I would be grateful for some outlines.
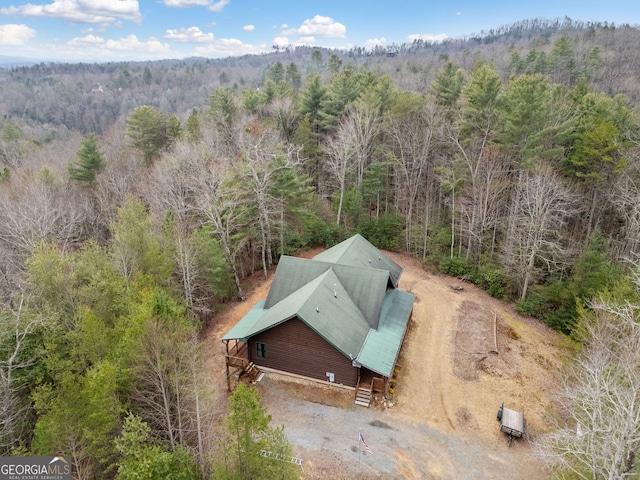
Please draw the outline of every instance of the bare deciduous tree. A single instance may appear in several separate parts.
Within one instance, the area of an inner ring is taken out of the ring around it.
[[[161,158],[154,165],[142,189],[145,199],[157,217],[157,223],[164,222],[168,216],[173,220],[168,226],[170,235],[174,245],[174,255],[184,294],[185,303],[192,309],[198,303],[196,296],[198,274],[195,249],[189,238],[199,222],[196,216],[198,212],[197,203],[199,178],[207,167],[209,153],[200,145],[181,142],[174,147],[172,155]]]
[[[361,193],[365,169],[370,165],[376,144],[375,142],[381,128],[381,120],[378,106],[364,101],[357,101],[349,110],[348,115],[353,118],[352,127],[352,145],[356,167],[356,185],[359,192]]]
[[[608,301],[597,301],[592,304],[593,318],[584,319],[585,341],[583,349],[566,371],[559,399],[564,414],[563,419],[556,419],[555,430],[539,439],[538,449],[549,465],[559,470],[558,478],[603,479],[614,480],[637,477],[637,455],[640,450],[640,337],[640,308],[637,304],[625,303],[621,304]]]
[[[274,226],[279,222],[282,209],[281,199],[286,193],[277,191],[279,176],[285,171],[301,165],[302,161],[298,155],[299,151],[296,147],[284,143],[272,130],[257,123],[248,124],[246,131],[239,139],[243,160],[235,165],[237,174],[239,178],[247,200],[247,204],[252,206],[255,210],[257,215],[257,222],[262,265],[265,276],[273,264],[273,258]]]
[[[529,285],[535,278],[538,263],[544,265],[548,271],[553,272],[560,268],[567,256],[566,240],[563,229],[568,218],[575,213],[576,198],[572,192],[548,166],[541,166],[533,171],[520,171],[520,180],[514,190],[508,228],[506,235],[503,253],[506,264],[521,282],[521,299],[526,298]]]
[[[338,185],[339,193],[338,207],[336,217],[336,224],[340,225],[345,192],[348,178],[355,169],[355,153],[352,146],[352,132],[354,128],[354,121],[352,117],[347,116],[340,123],[333,137],[325,144],[324,149],[328,156],[326,163],[326,167],[335,178]]]
[[[243,301],[244,297],[237,268],[237,260],[238,254],[243,247],[246,237],[241,232],[247,221],[246,216],[246,207],[243,203],[243,193],[225,177],[227,167],[221,162],[216,163],[210,162],[206,169],[200,172],[199,187],[197,202],[199,208],[213,234],[219,241],[234,279],[238,298]]]
[[[200,460],[204,462],[204,453],[212,428],[212,415],[217,412],[209,401],[211,398],[200,375],[202,371],[200,347],[194,333],[178,325],[170,325],[163,320],[153,319],[148,322],[140,340],[140,350],[134,367],[135,377],[133,396],[136,412],[150,427],[153,433],[166,439],[173,449],[179,444],[195,450]]]
[[[640,184],[637,177],[637,166],[621,174],[620,177],[611,190],[608,195],[608,199],[623,222],[622,231],[615,243],[618,258],[633,259],[640,253]]]
[[[419,197],[424,199],[425,213],[427,217],[432,198],[437,190],[434,173],[436,168],[435,153],[437,146],[441,141],[442,111],[432,102],[428,100],[421,110],[391,117],[387,130],[391,140],[390,144],[394,162],[394,169],[396,177],[395,192],[396,204],[400,211],[404,214],[406,226],[405,248],[410,249],[412,227],[416,219],[415,212]]]
[[[115,219],[118,208],[123,207],[130,196],[135,193],[136,184],[143,173],[142,161],[134,155],[132,147],[128,146],[125,137],[119,129],[113,127],[104,136],[101,144],[104,149],[107,162],[105,169],[97,178],[94,193],[96,200],[96,221],[103,225],[106,230],[111,221]]]
[[[487,138],[463,146],[457,137],[450,137],[457,148],[467,170],[466,182],[463,186],[461,194],[465,207],[465,214],[461,220],[464,219],[467,245],[467,255],[480,255],[483,251],[489,235],[496,228],[500,211],[505,199],[508,182],[508,167],[498,150],[489,146],[485,142]]]
[[[64,183],[58,180],[54,172],[44,167],[39,173],[39,178],[29,178],[28,171],[20,176],[14,176],[9,184],[0,189],[0,241],[23,258],[30,254],[40,242],[56,242],[63,250],[85,238],[83,227],[90,208],[85,199],[71,197]]]
[[[33,365],[37,359],[31,355],[24,355],[29,337],[41,323],[41,319],[37,317],[31,317],[25,313],[24,298],[20,297],[16,308],[9,306],[2,312],[8,313],[0,322],[0,449],[5,452],[16,446],[20,438],[20,424],[25,420],[25,412],[29,407],[29,401],[25,399],[28,394],[25,390],[25,377],[19,375],[20,371]]]

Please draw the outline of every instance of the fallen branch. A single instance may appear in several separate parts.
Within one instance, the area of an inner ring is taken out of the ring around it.
[[[498,354],[497,339],[497,316],[495,312],[491,312],[494,313],[494,349],[488,352],[493,353]]]

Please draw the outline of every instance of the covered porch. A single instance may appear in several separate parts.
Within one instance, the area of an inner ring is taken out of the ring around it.
[[[387,378],[377,373],[370,370],[365,367],[361,367],[355,392],[355,404],[364,407],[369,407],[374,393],[382,393],[386,396],[388,393],[388,383]]]
[[[228,391],[232,391],[231,377],[236,376],[240,377],[246,375],[251,382],[260,381],[264,373],[254,363],[250,361],[249,356],[248,343],[241,341],[237,338],[232,340],[223,340],[225,347],[225,360],[227,387]]]

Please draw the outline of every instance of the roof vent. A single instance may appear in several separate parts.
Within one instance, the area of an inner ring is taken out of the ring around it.
[[[372,263],[371,259],[369,259],[368,262],[370,265]]]
[[[334,298],[337,298],[336,284],[334,282],[333,290],[333,294]]]
[[[316,307],[316,312],[320,313],[318,312],[320,311],[319,307]]]

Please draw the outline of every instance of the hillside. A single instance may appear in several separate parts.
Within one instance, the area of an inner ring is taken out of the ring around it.
[[[268,70],[279,61],[284,65],[295,62],[304,82],[309,74],[323,70],[326,77],[332,74],[327,61],[334,54],[343,64],[350,63],[364,67],[379,75],[388,75],[399,89],[420,92],[429,88],[437,72],[449,59],[469,71],[477,60],[493,63],[499,76],[505,81],[513,74],[532,73],[549,73],[554,80],[572,84],[585,73],[592,88],[610,95],[624,94],[634,103],[640,102],[640,88],[637,81],[640,69],[636,46],[640,40],[640,31],[636,26],[589,23],[570,20],[531,19],[439,43],[417,42],[378,48],[370,52],[358,46],[346,51],[301,47],[275,51],[271,54],[222,59],[192,58],[188,59],[145,62],[89,64],[53,64],[45,62],[31,66],[17,66],[0,71],[0,112],[25,129],[35,129],[37,139],[62,127],[85,134],[90,132],[103,133],[111,126],[122,121],[136,105],[149,104],[184,120],[193,109],[201,109],[209,96],[219,87],[230,87],[238,93],[248,88],[258,88],[264,84]],[[564,37],[569,41],[569,50],[561,53],[564,57],[559,65],[553,52],[557,40]],[[320,51],[326,65],[319,70],[311,55],[314,50]]]
[[[620,477],[634,471],[640,424],[636,394],[640,386],[640,285],[636,259],[640,254],[640,31],[637,27],[535,19],[440,43],[417,42],[369,51],[356,47],[347,52],[302,48],[221,60],[198,58],[152,62],[88,64],[41,64],[0,71],[0,448],[4,454],[73,455],[78,478],[114,479],[142,468],[148,477],[208,478],[244,467],[226,459],[246,451],[228,430],[226,397],[210,379],[213,357],[204,336],[223,328],[221,312],[248,308],[247,293],[270,275],[281,256],[333,246],[357,232],[381,249],[399,256],[415,275],[406,287],[420,292],[419,320],[407,350],[407,384],[398,384],[402,422],[415,421],[450,438],[498,441],[491,418],[505,396],[528,409],[532,428],[545,434],[549,465],[568,471],[580,464],[594,476]],[[259,415],[260,436],[290,450],[280,432],[266,428],[268,417]],[[581,453],[576,427],[585,428],[594,449]],[[410,356],[426,343],[431,372]],[[553,427],[543,418],[546,407],[564,405]],[[573,347],[567,362],[559,363],[558,338]],[[483,355],[494,331],[500,354]],[[553,368],[567,374],[557,385],[547,376]],[[255,392],[238,390],[260,410]],[[453,277],[465,285],[462,291],[446,287]],[[572,445],[571,456],[557,455],[562,444]],[[593,460],[601,454],[614,463]],[[429,324],[429,317],[448,320]]]

